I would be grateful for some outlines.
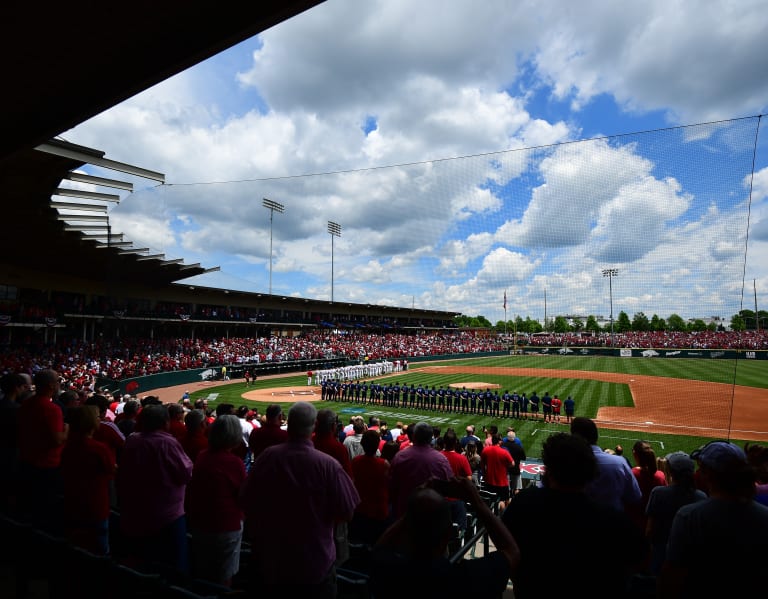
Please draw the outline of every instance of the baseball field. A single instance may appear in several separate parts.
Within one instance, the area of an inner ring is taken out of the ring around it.
[[[607,448],[619,444],[629,449],[636,439],[652,442],[658,456],[677,450],[690,451],[712,438],[727,439],[742,445],[746,441],[768,443],[768,360],[672,359],[526,355],[414,363],[405,371],[377,377],[380,382],[412,385],[484,387],[520,392],[556,395],[563,399],[570,395],[575,399],[575,414],[595,419],[600,430],[600,445]],[[406,423],[424,420],[443,429],[453,426],[461,435],[468,424],[475,424],[477,431],[495,424],[504,433],[508,426],[514,426],[530,457],[539,456],[541,443],[551,432],[567,430],[564,415],[558,423],[543,422],[540,412],[538,419],[517,419],[359,404],[347,402],[322,402],[322,406],[334,409],[345,424],[352,415],[377,416],[392,426],[398,421]],[[205,382],[148,392],[160,395],[163,401],[177,401],[185,389],[190,390],[193,399],[205,396],[211,406],[224,402],[258,408],[261,414],[270,403],[282,403],[286,411],[294,401],[320,401],[320,387],[307,384],[306,372],[293,375],[262,378],[247,387],[242,379],[228,382]]]

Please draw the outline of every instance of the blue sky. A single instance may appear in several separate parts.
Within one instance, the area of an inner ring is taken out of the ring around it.
[[[399,1],[330,0],[138,95],[61,135],[66,140],[106,151],[106,157],[165,173],[165,186],[141,180],[109,214],[113,227],[136,245],[219,270],[190,280],[190,284],[268,292],[285,295],[341,301],[448,310],[503,320],[503,293],[507,291],[507,317],[582,314],[609,315],[608,287],[602,268],[620,269],[613,283],[614,312],[730,318],[740,307],[753,308],[753,284],[763,309],[768,298],[768,137],[758,116],[768,109],[768,16],[764,1],[535,2]],[[286,211],[271,218],[261,198],[282,202]],[[341,236],[332,245],[326,222],[340,223]],[[755,177],[750,179],[758,123]]]

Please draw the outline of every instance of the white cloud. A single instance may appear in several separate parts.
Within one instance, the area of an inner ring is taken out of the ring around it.
[[[508,286],[516,308],[541,319],[545,287],[550,311],[607,311],[601,267],[616,264],[621,270],[617,300],[646,311],[713,309],[722,302],[732,306],[745,232],[745,188],[737,187],[747,170],[729,160],[754,141],[741,130],[729,140],[726,125],[687,129],[675,147],[651,147],[637,136],[555,145],[581,136],[581,131],[623,133],[623,115],[661,123],[656,110],[673,123],[764,112],[768,95],[768,32],[760,1],[746,0],[736,5],[695,1],[510,3],[499,0],[478,3],[332,0],[319,5],[210,61],[163,83],[98,116],[65,135],[70,141],[105,150],[108,157],[166,173],[168,185],[155,188],[143,182],[110,215],[131,240],[207,266],[231,269],[232,279],[266,288],[271,228],[273,284],[282,294],[330,298],[331,241],[325,227],[330,219],[342,225],[342,236],[334,241],[334,293],[337,298],[454,310],[500,316],[502,291]],[[754,178],[749,273],[765,276],[768,234],[768,167]],[[591,104],[613,97],[618,105],[598,125],[584,121]],[[717,172],[689,173],[704,152],[720,153]],[[270,220],[261,198],[282,202],[286,211]],[[690,296],[697,281],[705,291],[698,303]],[[708,177],[719,186],[711,192],[696,179]],[[722,284],[724,291],[717,301],[711,291]]]

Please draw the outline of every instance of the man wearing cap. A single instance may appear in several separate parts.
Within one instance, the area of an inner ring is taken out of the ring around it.
[[[651,490],[646,508],[646,534],[651,544],[651,558],[650,567],[652,575],[658,575],[666,554],[666,547],[675,514],[682,506],[706,499],[706,494],[695,487],[694,478],[695,463],[687,453],[679,451],[666,455],[666,460],[669,476],[667,486],[657,486]]]
[[[764,569],[768,559],[768,508],[754,501],[755,487],[755,471],[749,465],[743,450],[736,445],[725,441],[713,441],[693,452],[690,457],[698,462],[701,475],[709,494],[708,499],[681,507],[674,518],[667,546],[667,553],[658,580],[658,597],[743,597],[752,596],[765,586]]]

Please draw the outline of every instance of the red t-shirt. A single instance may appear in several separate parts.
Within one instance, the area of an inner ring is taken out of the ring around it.
[[[109,491],[110,481],[114,478],[116,469],[113,453],[106,444],[91,438],[74,437],[69,439],[62,453],[61,461],[62,475],[64,483],[64,501],[66,519],[72,522],[88,522],[96,520],[106,520],[110,513],[110,502]]]
[[[312,440],[316,449],[333,457],[338,461],[350,477],[353,477],[350,455],[348,451],[340,441],[331,434],[319,437],[315,434]]]
[[[185,452],[194,463],[199,455],[203,450],[208,449],[208,438],[203,429],[199,429],[192,434],[188,433],[180,442]]]
[[[34,396],[25,400],[21,405],[18,411],[18,433],[19,455],[20,461],[38,468],[55,468],[59,466],[64,445],[55,443],[54,438],[55,434],[64,431],[63,412],[59,406],[53,403],[51,399],[38,396]]]
[[[481,460],[485,473],[484,479],[487,484],[498,487],[506,486],[509,484],[507,474],[509,468],[514,465],[514,461],[509,452],[498,445],[491,445],[483,449],[481,456]]]
[[[177,440],[181,441],[186,436],[187,432],[186,426],[183,421],[177,420],[171,420],[169,430],[170,434],[174,436]]]
[[[442,451],[443,455],[445,455],[448,460],[454,475],[460,477],[471,477],[471,468],[468,460],[466,456],[455,451]]]
[[[262,427],[253,429],[249,436],[249,447],[252,453],[254,460],[268,447],[288,441],[288,435],[287,430],[282,429],[278,424],[271,422],[267,422]]]
[[[228,451],[216,451],[204,450],[199,455],[192,472],[192,477],[186,488],[185,505],[190,529],[207,533],[228,532],[238,530],[244,517],[239,505],[240,488],[246,480],[245,464],[239,457]]]
[[[355,510],[359,513],[373,519],[382,520],[388,517],[389,511],[388,477],[390,465],[387,460],[374,456],[370,457],[363,454],[355,457],[352,461],[353,480],[362,501]]]

